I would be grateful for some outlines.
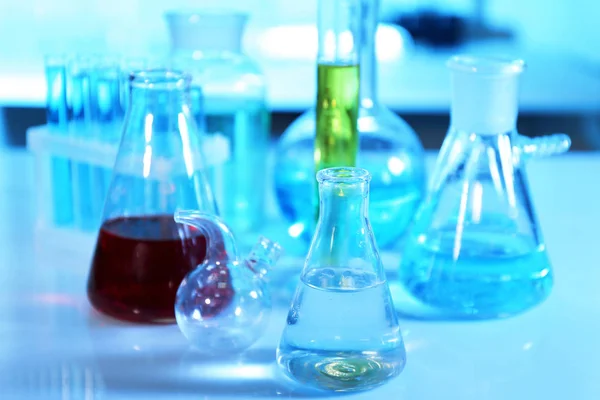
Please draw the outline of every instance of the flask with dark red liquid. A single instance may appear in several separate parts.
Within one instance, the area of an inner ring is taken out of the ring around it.
[[[206,255],[207,240],[202,233],[193,227],[175,222],[174,215],[178,209],[192,209],[217,214],[214,198],[204,175],[204,157],[201,150],[201,137],[190,111],[190,77],[179,72],[166,70],[147,70],[132,74],[129,81],[131,95],[111,184],[105,203],[102,222],[88,280],[88,297],[93,307],[100,312],[121,320],[146,323],[175,323],[174,305],[177,288],[186,274],[202,263]]]

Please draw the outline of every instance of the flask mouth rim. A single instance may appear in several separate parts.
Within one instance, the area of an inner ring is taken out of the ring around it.
[[[526,63],[522,59],[516,58],[497,56],[480,56],[465,54],[452,56],[446,64],[449,69],[458,72],[470,73],[482,75],[502,76],[519,74],[523,72],[526,67]]]
[[[366,169],[354,167],[333,167],[324,169],[317,171],[317,179],[318,183],[368,183],[371,179],[371,174]]]
[[[129,73],[129,80],[131,87],[139,88],[163,90],[181,89],[181,90],[185,89],[190,85],[192,80],[190,75],[181,71],[164,68],[158,68],[154,69],[150,69],[134,70]]]

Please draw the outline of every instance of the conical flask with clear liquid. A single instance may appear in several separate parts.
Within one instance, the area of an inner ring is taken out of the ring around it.
[[[319,389],[338,391],[359,391],[379,386],[401,373],[406,361],[405,347],[383,267],[368,217],[368,205],[370,174],[364,168],[336,167],[322,170],[317,173],[320,198],[319,219],[279,344],[277,352],[277,362],[287,376],[303,384]]]
[[[205,159],[202,150],[202,139],[191,115],[189,106],[190,77],[175,71],[161,70],[147,70],[132,74],[130,78],[130,100],[110,187],[105,202],[102,221],[88,279],[88,298],[95,309],[114,318],[135,322],[158,323],[175,323],[174,307],[177,288],[184,277],[205,259],[207,240],[197,228],[174,221],[174,214],[179,209],[194,209],[216,214],[217,210],[211,190],[204,175]]]
[[[516,129],[518,110],[518,78],[524,69],[524,61],[471,56],[455,56],[448,61],[452,85],[451,124],[437,160],[426,197],[416,214],[402,254],[399,277],[403,287],[423,308],[424,315],[454,319],[500,318],[520,313],[542,302],[549,294],[553,285],[552,269],[529,191],[525,165],[529,158],[563,153],[570,148],[570,140],[567,135],[557,134],[531,138],[520,135]],[[405,303],[396,305],[401,312],[413,313],[420,308],[404,311]]]

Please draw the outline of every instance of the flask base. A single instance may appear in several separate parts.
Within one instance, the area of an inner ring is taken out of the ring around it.
[[[111,298],[105,297],[98,293],[88,291],[88,299],[90,303],[96,311],[104,315],[119,321],[142,324],[154,324],[158,325],[167,324],[176,324],[176,319],[173,311],[169,309],[160,310],[152,309],[143,309],[116,301]],[[147,287],[145,290],[149,290]]]
[[[176,323],[174,306],[177,288],[187,273],[203,262],[206,255],[206,239],[199,231],[175,222],[172,215],[122,217],[105,221],[100,230],[88,280],[87,292],[90,303],[97,310],[116,319],[140,323]]]
[[[298,382],[316,389],[329,390],[339,392],[364,391],[380,386],[400,374],[404,368],[406,360],[405,351],[403,346],[389,350],[373,352],[349,351],[334,351],[303,349],[284,345],[278,350],[277,359],[279,365],[287,376]]]

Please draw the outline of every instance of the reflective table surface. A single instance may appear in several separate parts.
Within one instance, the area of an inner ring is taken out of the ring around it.
[[[36,195],[32,159],[25,151],[0,151],[0,355],[0,399],[86,399],[211,399],[335,397],[329,393],[310,392],[283,378],[274,363],[276,346],[286,319],[286,301],[277,301],[268,330],[262,339],[244,354],[233,359],[208,360],[190,348],[176,326],[144,326],[119,323],[99,315],[90,308],[84,291],[92,248],[71,252],[47,248],[44,237],[36,233],[35,218]],[[447,400],[566,399],[600,399],[600,370],[595,363],[600,357],[597,334],[600,318],[600,237],[597,232],[600,225],[599,153],[571,153],[561,157],[533,161],[527,166],[532,195],[553,265],[556,279],[554,290],[546,302],[525,314],[504,320],[473,322],[436,322],[401,319],[401,325],[407,350],[407,366],[399,377],[375,390],[344,396],[359,399],[442,399]],[[392,285],[400,251],[383,253],[383,259]],[[281,268],[300,269],[303,259],[285,255]]]

